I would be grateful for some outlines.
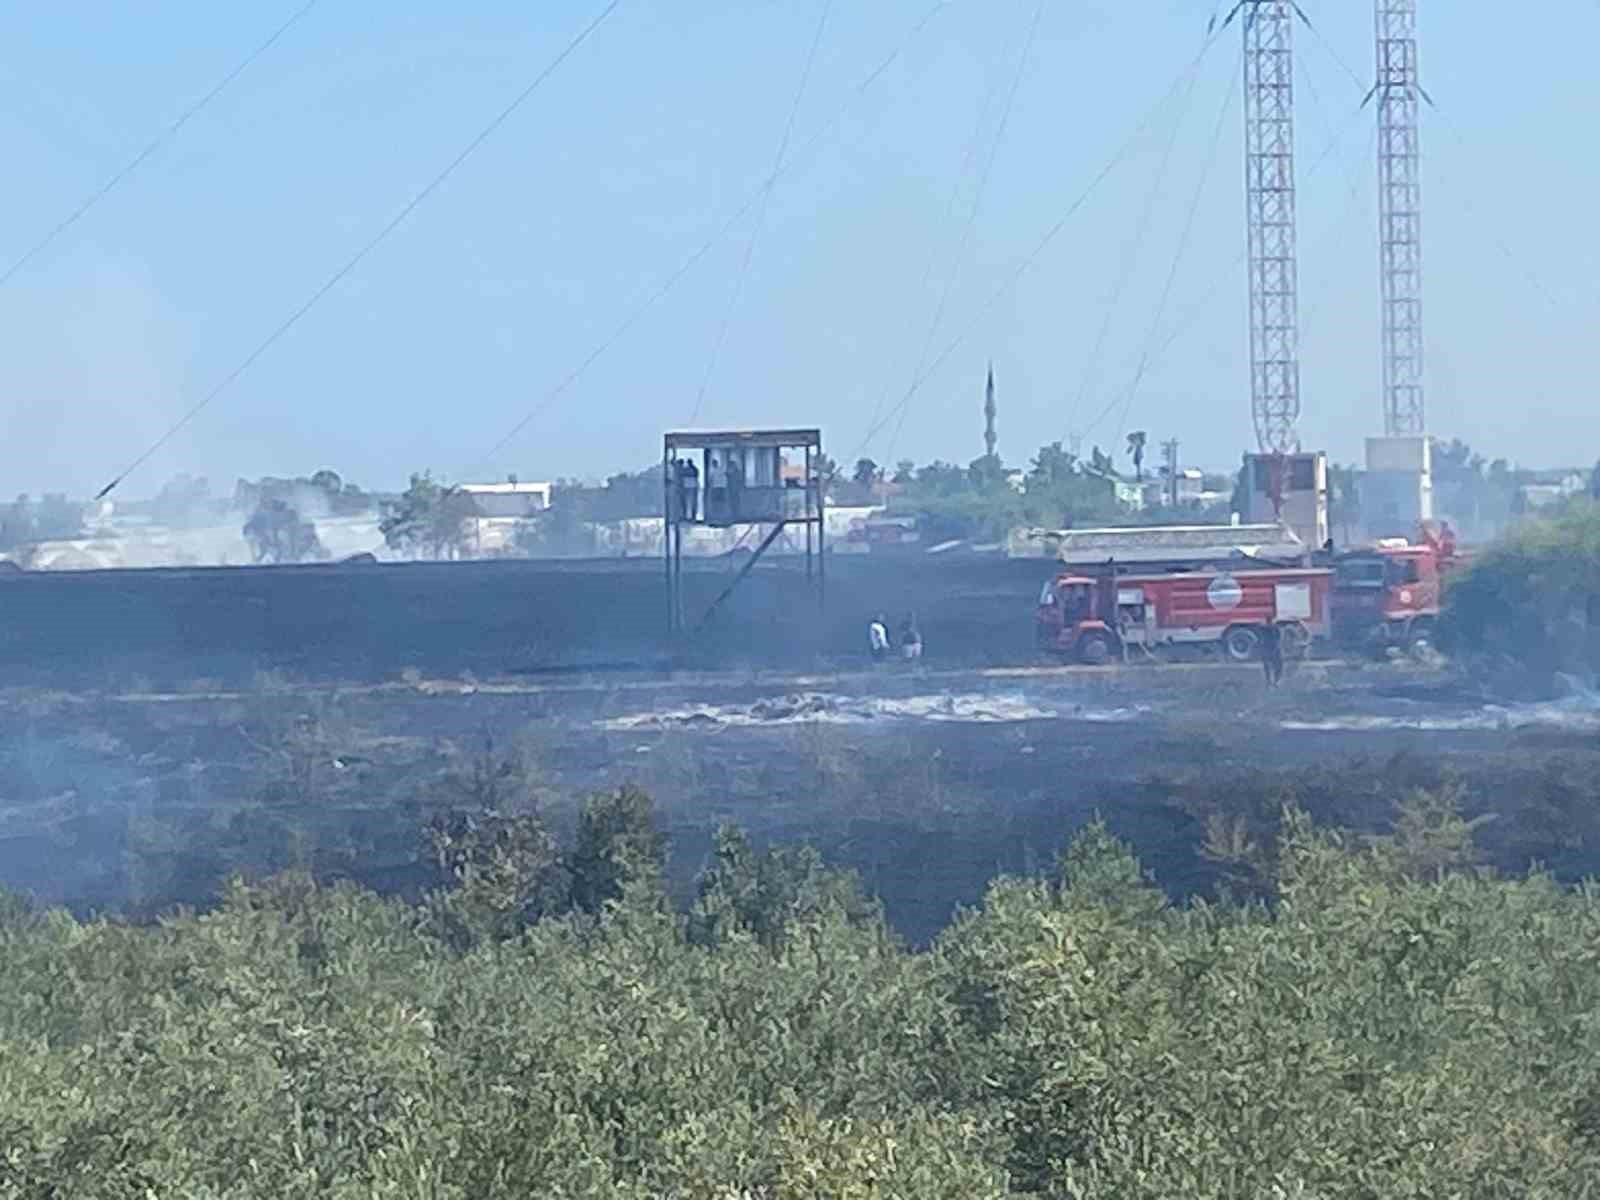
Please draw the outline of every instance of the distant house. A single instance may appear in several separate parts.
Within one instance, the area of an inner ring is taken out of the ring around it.
[[[1115,476],[1108,476],[1109,481],[1112,485],[1116,501],[1134,511],[1142,511],[1145,506],[1145,490],[1142,484]]]
[[[1176,491],[1176,502],[1178,506],[1198,506],[1205,503],[1206,494],[1204,472],[1194,468],[1185,468],[1178,471]],[[1156,477],[1144,483],[1145,507],[1164,507],[1172,504],[1172,485],[1167,471],[1163,466]]]
[[[476,506],[478,515],[473,520],[472,552],[476,555],[493,554],[506,551],[514,545],[518,528],[551,508],[553,484],[549,482],[522,482],[512,479],[504,483],[460,484],[460,491],[471,497]]]
[[[526,519],[534,517],[551,507],[553,484],[549,482],[521,482],[513,480],[504,483],[460,485],[460,490],[473,498],[483,518]]]
[[[1528,511],[1533,511],[1554,505],[1588,490],[1588,481],[1581,473],[1571,472],[1556,478],[1547,475],[1544,480],[1523,485],[1519,490],[1523,506]]]

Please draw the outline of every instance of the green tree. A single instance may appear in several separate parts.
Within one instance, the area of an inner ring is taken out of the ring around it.
[[[386,504],[379,527],[389,548],[401,553],[434,558],[455,558],[465,552],[469,543],[471,522],[480,514],[470,495],[434,480],[427,471],[411,476],[409,486],[399,499]]]
[[[1142,482],[1142,467],[1147,441],[1147,433],[1143,431],[1135,431],[1127,434],[1127,441],[1128,453],[1133,462],[1137,481]]]
[[[659,887],[665,865],[666,840],[656,827],[652,798],[636,787],[625,786],[614,791],[591,796],[582,805],[573,849],[567,857],[574,906],[587,913],[598,913],[609,903],[621,899],[629,886]]]
[[[242,535],[249,544],[255,562],[284,564],[305,562],[328,557],[321,543],[314,524],[302,518],[297,510],[283,499],[264,499],[243,526]]]

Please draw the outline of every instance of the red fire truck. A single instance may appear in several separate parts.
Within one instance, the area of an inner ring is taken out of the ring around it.
[[[1049,581],[1040,597],[1036,632],[1042,649],[1089,664],[1100,664],[1135,649],[1143,653],[1185,646],[1218,649],[1228,661],[1245,662],[1257,655],[1261,629],[1270,624],[1282,629],[1285,654],[1304,653],[1313,639],[1329,635],[1332,571],[1311,568],[1252,568],[1235,570],[1218,569],[1155,573],[1063,574]]]
[[[1419,543],[1402,538],[1381,540],[1370,547],[1345,553],[1336,558],[1333,603],[1334,636],[1342,645],[1367,649],[1382,654],[1392,647],[1416,652],[1433,643],[1445,578],[1464,562],[1448,524],[1436,531],[1424,526]]]

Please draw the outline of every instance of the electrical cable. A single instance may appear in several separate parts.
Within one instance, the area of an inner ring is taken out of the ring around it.
[[[1528,283],[1554,310],[1561,308],[1554,296],[1527,264],[1519,260],[1516,254],[1496,231],[1491,231],[1489,235],[1502,255],[1515,267],[1519,269]],[[1315,26],[1302,13],[1302,18],[1326,51],[1351,79],[1366,101],[1374,96],[1379,89],[1376,83],[1369,87]],[[1467,149],[1465,140],[1456,129],[1449,115],[1439,108],[1430,95],[1418,85],[1418,92],[1433,113],[1443,121],[1460,148]],[[1464,204],[1471,210],[1470,192],[1464,192]]]
[[[1191,199],[1177,249],[1174,254],[1138,366],[1128,387],[1116,438],[1121,439],[1135,397],[1148,369],[1157,334],[1166,312],[1179,269],[1188,249],[1204,191],[1217,160],[1221,137],[1226,120],[1232,109],[1236,92],[1230,78],[1214,126],[1205,164]],[[1098,423],[1103,415],[1083,431],[1086,436]]]
[[[1299,63],[1302,76],[1317,112],[1323,119],[1324,126],[1332,136],[1335,127],[1328,116],[1329,106],[1324,104],[1320,92],[1317,88],[1308,62],[1302,58]],[[1343,169],[1352,194],[1359,193],[1361,186],[1361,174],[1341,158],[1339,163]]]
[[[1148,235],[1153,216],[1156,198],[1160,195],[1174,148],[1199,78],[1199,72],[1195,70],[1191,75],[1178,116],[1166,145],[1136,228],[1134,238],[1123,258],[1120,274],[1104,312],[1102,322],[1089,356],[1086,360],[1078,391],[1071,404],[1068,422],[1069,438],[1076,429],[1078,415],[1087,396],[1091,381],[1097,376],[1099,365],[1114,314],[1120,306],[1121,300]]]
[[[955,216],[962,189],[962,185],[973,162],[978,155],[982,139],[981,135],[994,100],[1000,89],[1000,82],[997,75],[985,92],[971,137],[967,141],[953,181],[944,214],[939,224],[941,229],[950,223]],[[928,288],[939,259],[937,243],[928,256],[924,270],[915,291],[915,295],[922,295]],[[869,424],[876,420],[889,396],[892,384],[886,379],[875,401]],[[911,322],[907,321],[909,334]]]
[[[958,0],[937,0],[889,55],[858,84],[851,96],[781,169],[769,176],[736,211],[670,274],[656,290],[637,306],[575,367],[543,396],[483,457],[482,465],[486,465],[565,392],[600,358],[618,342],[658,303],[756,206],[767,187],[792,169],[794,162],[817,144],[836,127],[853,102],[868,90],[896,62],[906,49],[940,13],[955,4]]]
[[[777,173],[782,166],[790,144],[795,124],[835,0],[824,0],[796,93],[792,102],[774,161],[771,181],[763,188],[755,222],[706,367],[703,375],[689,422],[691,427],[699,416],[716,366],[719,359],[747,278],[774,188]]]
[[[958,279],[999,149],[1004,140],[1011,113],[1033,49],[1044,10],[1044,1],[1036,5],[1017,65],[987,157],[981,170],[970,209],[921,353],[913,377],[926,361],[944,317],[950,296]],[[890,440],[886,459],[891,460],[909,410],[908,406],[903,410]]]
[[[1213,301],[1218,292],[1243,263],[1247,252],[1241,248],[1235,254],[1226,270],[1216,275],[1200,300],[1188,310],[1157,347],[1152,356],[1152,362],[1159,361],[1183,335],[1191,329],[1200,316],[1215,311]],[[1343,124],[1323,149],[1302,178],[1302,182],[1308,182],[1328,160],[1363,110],[1358,107],[1349,114]]]
[[[60,236],[74,225],[158,150],[175,136],[190,120],[204,109],[315,7],[319,0],[308,0],[197,101],[182,112],[179,117],[93,192],[75,209],[0,273],[0,287],[4,286]]]
[[[1359,204],[1367,198],[1359,188],[1352,188],[1349,199],[1339,218],[1325,229],[1322,234],[1308,249],[1306,257],[1314,259],[1345,230],[1354,215]],[[1325,301],[1315,302],[1302,313],[1300,320],[1301,342],[1305,342],[1305,331],[1316,327],[1317,318],[1321,315]],[[1375,150],[1377,131],[1374,127],[1366,144],[1370,152]]]
[[[490,122],[390,220],[264,339],[245,358],[97,494],[96,501],[104,498],[132,472],[145,462],[241,376],[388,237],[458,169],[581,46],[621,4],[624,0],[611,0]]]
[[[862,446],[867,445],[887,421],[896,417],[901,409],[911,403],[922,386],[964,342],[976,326],[1031,268],[1104,182],[1126,158],[1155,116],[1178,91],[1189,71],[1197,69],[1201,60],[1224,30],[1219,29],[1210,35],[1193,62],[1180,73],[1161,100],[1141,120],[1127,138],[1062,215],[1044,234],[1006,280],[1001,283],[982,306],[972,322],[943,349],[907,390],[896,406],[869,429]]]

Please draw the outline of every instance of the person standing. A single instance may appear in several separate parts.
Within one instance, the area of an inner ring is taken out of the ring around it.
[[[1282,636],[1280,627],[1275,623],[1270,623],[1262,628],[1260,636],[1261,657],[1267,686],[1276,687],[1281,681],[1283,673]]]
[[[907,661],[914,661],[920,659],[923,647],[922,637],[914,613],[908,613],[900,628],[899,641],[902,657]]]
[[[708,520],[715,521],[725,519],[727,514],[727,467],[724,451],[715,449],[708,454],[707,479],[708,485],[706,511]]]
[[[699,471],[692,458],[687,458],[682,461],[681,482],[685,519],[692,522],[698,520],[699,512],[699,494],[700,476]]]
[[[890,649],[889,633],[885,618],[880,614],[874,616],[869,625],[869,646],[871,655],[874,661],[883,661],[887,656]]]

